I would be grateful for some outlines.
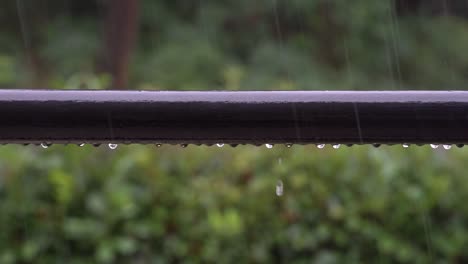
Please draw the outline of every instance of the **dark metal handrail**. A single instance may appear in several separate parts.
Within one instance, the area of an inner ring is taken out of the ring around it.
[[[47,90],[0,90],[0,143],[89,143],[94,144],[111,142],[116,143],[227,144],[306,144],[310,143],[355,144],[433,143],[442,144],[463,144],[468,142],[468,92],[460,91],[301,91],[230,92],[224,91],[186,92],[160,91],[69,91]]]

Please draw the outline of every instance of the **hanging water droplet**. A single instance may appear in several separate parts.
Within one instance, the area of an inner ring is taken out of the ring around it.
[[[265,144],[265,146],[269,149],[273,148],[273,144]]]
[[[47,143],[41,143],[40,146],[45,149],[49,147],[51,145]]]
[[[113,150],[117,148],[118,146],[118,144],[110,143],[109,142],[108,147]]]
[[[82,143],[78,144],[79,147],[81,147],[85,146],[85,143]]]
[[[452,146],[448,144],[444,144],[443,147],[443,148],[447,150],[451,149]]]
[[[382,145],[380,144],[374,143],[376,144],[371,144],[374,146],[372,147],[378,148]]]
[[[461,148],[465,145],[463,144],[458,144],[456,146],[459,148]]]
[[[319,144],[318,143],[317,148],[322,149],[325,147],[325,144]]]
[[[180,144],[180,147],[185,148],[189,145],[187,144]]]
[[[220,148],[224,146],[224,144],[222,143],[218,143],[216,144],[218,148],[219,146]]]
[[[341,145],[342,144],[334,144],[333,147],[335,149],[339,149]]]
[[[291,143],[287,143],[286,146],[287,148],[291,148],[292,146],[292,144]]]
[[[276,186],[276,195],[278,196],[282,196],[283,194],[283,184],[282,180],[278,180]]]
[[[157,146],[158,148],[162,146],[162,144],[156,144],[156,148]]]
[[[430,144],[430,145],[432,149],[436,149],[440,146],[437,144]]]
[[[405,143],[401,145],[404,147],[402,148],[408,148],[409,146],[409,144]]]

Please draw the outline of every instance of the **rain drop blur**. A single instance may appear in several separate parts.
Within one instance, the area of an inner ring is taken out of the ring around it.
[[[276,185],[276,195],[278,196],[282,196],[283,194],[283,184],[282,180],[278,180],[277,184]]]

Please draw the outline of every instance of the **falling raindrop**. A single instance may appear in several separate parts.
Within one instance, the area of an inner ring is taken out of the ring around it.
[[[51,145],[47,143],[41,143],[41,145],[40,143],[41,147],[45,149],[49,147]]]
[[[335,149],[339,149],[341,145],[342,144],[334,144],[333,147]]]
[[[408,148],[409,146],[409,144],[405,143],[401,145],[404,147],[402,148]]]
[[[436,149],[440,146],[437,144],[430,144],[430,145],[432,149]]]
[[[319,144],[318,143],[317,148],[322,149],[325,147],[325,144]]]
[[[117,148],[118,146],[118,144],[110,143],[109,142],[108,147],[113,150]]]
[[[220,148],[224,146],[224,144],[222,143],[218,143],[216,144],[218,148],[219,146]]]
[[[273,144],[265,144],[266,147],[270,149],[273,148]]]
[[[282,180],[278,180],[276,186],[276,195],[278,196],[282,196],[283,194],[283,184]]]
[[[444,144],[443,147],[443,148],[447,150],[451,149],[452,146],[448,144]]]

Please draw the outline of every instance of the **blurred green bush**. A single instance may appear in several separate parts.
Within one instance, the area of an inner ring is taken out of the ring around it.
[[[298,263],[462,263],[468,261],[468,210],[464,205],[468,190],[464,167],[468,154],[465,149],[437,150],[413,146],[406,150],[399,146],[375,148],[363,146],[317,149],[313,146],[273,147],[240,146],[236,148],[155,146],[130,145],[111,150],[104,147],[53,146],[47,149],[31,146],[4,146],[0,148],[0,263]],[[468,23],[462,14],[434,15],[433,11],[396,12],[395,1],[346,0],[197,1],[143,0],[141,4],[139,42],[130,68],[132,87],[140,89],[178,89],[182,90],[225,89],[234,90],[359,89],[464,89],[468,81]],[[19,5],[7,4],[0,14],[0,87],[22,87],[36,85],[25,51],[25,39],[33,40],[45,80],[50,87],[67,89],[86,88],[101,89],[109,85],[109,76],[99,71],[96,66],[100,52],[99,7],[85,5],[75,13],[75,5],[60,5],[61,1],[47,0],[50,8],[47,16],[38,12],[28,18],[22,37],[16,9]],[[279,178],[284,181],[285,195],[280,197],[275,196],[275,185]],[[23,4],[28,12],[34,11],[38,2],[24,0]]]
[[[391,263],[427,263],[433,261],[457,262],[466,259],[465,247],[468,242],[468,212],[464,204],[468,186],[463,163],[468,157],[465,149],[439,150],[413,146],[406,150],[399,146],[377,148],[360,146],[318,149],[312,146],[277,146],[273,148],[246,146],[217,148],[190,146],[186,148],[130,145],[111,150],[105,147],[54,146],[50,148],[6,146],[0,149],[1,186],[0,191],[0,263],[49,263],[54,262],[91,263],[215,262],[228,263],[240,262],[355,263],[368,262]],[[284,180],[285,195],[275,196],[275,185],[278,179]]]

